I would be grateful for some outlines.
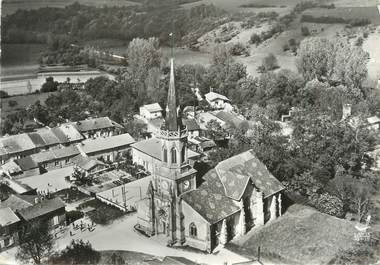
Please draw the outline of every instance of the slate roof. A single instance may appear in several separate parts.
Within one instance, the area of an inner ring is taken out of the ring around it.
[[[149,139],[134,143],[131,148],[134,148],[152,157],[161,161],[161,140],[156,138],[151,138]],[[189,159],[194,158],[198,156],[200,156],[201,155],[189,149],[188,150],[188,157]]]
[[[38,168],[38,164],[29,156],[28,157],[20,158],[22,159],[17,159],[15,160],[16,164],[18,164],[22,171],[25,171],[33,169]]]
[[[7,226],[9,225],[17,222],[20,221],[20,220],[14,212],[9,208],[0,208],[0,226]]]
[[[100,117],[98,118],[94,118],[80,121],[73,123],[72,124],[76,127],[78,131],[83,132],[91,131],[94,130],[98,130],[103,129],[116,127],[118,124],[113,122],[112,120],[107,117]]]
[[[11,194],[8,198],[0,203],[0,208],[3,208],[7,207],[14,211],[20,210],[31,206],[34,204],[28,200],[23,199],[22,196]]]
[[[185,125],[189,131],[201,130],[200,129],[200,127],[195,119],[184,119],[182,120],[183,124],[184,125]]]
[[[5,137],[0,138],[0,155],[11,154],[34,149],[36,147],[32,140],[31,139],[27,134],[19,134],[17,135],[16,135]]]
[[[210,102],[215,100],[220,99],[227,101],[231,101],[225,96],[214,92],[210,92],[206,94],[205,95],[206,100]]]
[[[61,199],[59,198],[54,198],[52,199],[46,199],[36,204],[20,210],[18,212],[20,216],[26,220],[31,220],[57,210],[65,207],[65,205]]]
[[[157,158],[155,159],[161,160],[161,143],[160,139],[155,138],[151,138],[149,139],[137,142],[132,145],[132,148],[134,148],[142,152],[147,154],[152,157]]]
[[[225,189],[225,194],[229,197],[239,201],[244,192],[249,179],[251,179],[253,183],[259,190],[263,192],[265,198],[284,189],[284,187],[279,180],[278,180],[271,174],[263,163],[257,159],[252,150],[250,150],[234,156],[219,163],[215,168],[222,183]]]
[[[82,142],[80,146],[81,149],[87,154],[105,150],[113,149],[116,148],[121,147],[135,143],[135,141],[133,137],[127,133],[119,135],[103,138],[89,139]]]
[[[155,112],[162,111],[162,110],[161,106],[157,103],[151,103],[153,104],[149,104],[142,106],[144,108],[150,112]]]
[[[187,203],[208,222],[211,224],[217,223],[219,221],[239,211],[240,209],[234,202],[232,199],[224,195],[224,191],[222,182],[221,182],[215,169],[211,169],[204,177],[205,180],[198,189],[184,193],[182,196],[183,200]]]

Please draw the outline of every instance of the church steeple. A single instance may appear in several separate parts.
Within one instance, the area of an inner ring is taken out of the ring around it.
[[[176,131],[180,129],[181,125],[180,118],[178,114],[177,105],[176,91],[175,87],[174,68],[174,60],[175,59],[171,58],[170,63],[170,77],[168,94],[166,112],[166,118],[165,122],[166,126],[166,129],[170,131]]]

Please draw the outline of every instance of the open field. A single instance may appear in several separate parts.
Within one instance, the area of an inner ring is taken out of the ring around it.
[[[77,2],[80,4],[102,7],[103,6],[125,6],[136,5],[140,4],[135,2],[124,0],[65,0],[67,1],[59,0],[2,0],[2,6],[1,11],[3,16],[11,14],[15,12],[19,9],[24,9],[28,10],[41,8],[46,7],[55,7],[62,8],[73,3]]]
[[[55,93],[56,92],[49,92],[47,93],[33,94],[16,96],[5,98],[0,99],[1,118],[3,118],[12,113],[20,109],[24,109],[28,107],[29,105],[33,104],[38,100],[43,104],[47,98],[51,95]],[[10,107],[8,103],[10,102],[8,101],[16,101],[17,105],[14,107]]]
[[[292,205],[283,216],[262,227],[252,230],[243,237],[233,241],[231,248],[238,253],[248,257],[257,255],[257,249],[260,245],[264,263],[265,265],[267,259],[278,264],[288,263],[291,264],[326,264],[338,253],[352,248],[356,242],[354,239],[357,232],[354,223],[325,214],[321,213],[314,209],[306,206],[298,205]]]
[[[377,6],[360,7],[354,6],[356,7],[339,7],[332,9],[318,8],[308,9],[302,13],[306,15],[310,15],[314,17],[318,17],[327,16],[343,18],[347,20],[352,19],[369,19],[373,24],[380,25],[380,15]]]

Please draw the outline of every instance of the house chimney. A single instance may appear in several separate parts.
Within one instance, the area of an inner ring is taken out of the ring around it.
[[[39,197],[37,197],[34,199],[34,203],[37,204],[39,203]]]
[[[211,86],[210,88],[210,92],[213,92],[213,88]]]
[[[351,116],[351,104],[343,104],[342,115],[342,120],[344,120]]]

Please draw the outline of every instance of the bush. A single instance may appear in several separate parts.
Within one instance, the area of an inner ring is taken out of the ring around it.
[[[368,32],[364,32],[363,34],[363,38],[368,38],[368,34],[369,36]]]
[[[288,51],[290,48],[288,44],[284,44],[282,48],[283,48],[283,51]]]
[[[79,219],[83,217],[84,215],[81,211],[73,210],[74,211],[70,211],[66,213],[66,220],[67,224],[70,224]]]
[[[57,81],[54,81],[53,77],[48,77],[47,79],[46,77],[46,82],[42,85],[41,90],[41,92],[50,92],[57,91],[58,83]]]
[[[240,42],[236,43],[230,48],[230,53],[235,56],[246,55],[244,56],[249,56],[249,52],[247,47]]]
[[[343,207],[343,203],[338,197],[334,196],[331,195],[327,193],[322,193],[324,194],[320,194],[311,196],[311,204],[320,211],[327,214],[335,216],[339,218],[343,218],[345,214]]]
[[[250,42],[251,44],[255,44],[257,45],[261,43],[261,39],[259,35],[255,33],[253,33],[250,38]]]
[[[289,39],[288,44],[289,42],[289,46],[296,46],[297,44],[295,39]]]
[[[355,44],[357,46],[362,46],[364,41],[362,37],[358,37]]]
[[[8,106],[10,107],[14,107],[18,105],[17,101],[11,100],[8,101]]]
[[[309,36],[310,35],[310,31],[309,31],[308,27],[304,26],[301,27],[301,32],[303,36]]]
[[[101,254],[97,251],[93,249],[91,244],[82,240],[72,240],[71,244],[64,249],[63,251],[49,259],[49,264],[97,264],[101,258]]]
[[[262,64],[258,69],[261,72],[265,72],[273,70],[279,67],[278,64],[277,58],[271,53],[266,57],[264,58]]]
[[[0,98],[5,98],[9,97],[9,94],[6,92],[2,90],[0,90]]]

